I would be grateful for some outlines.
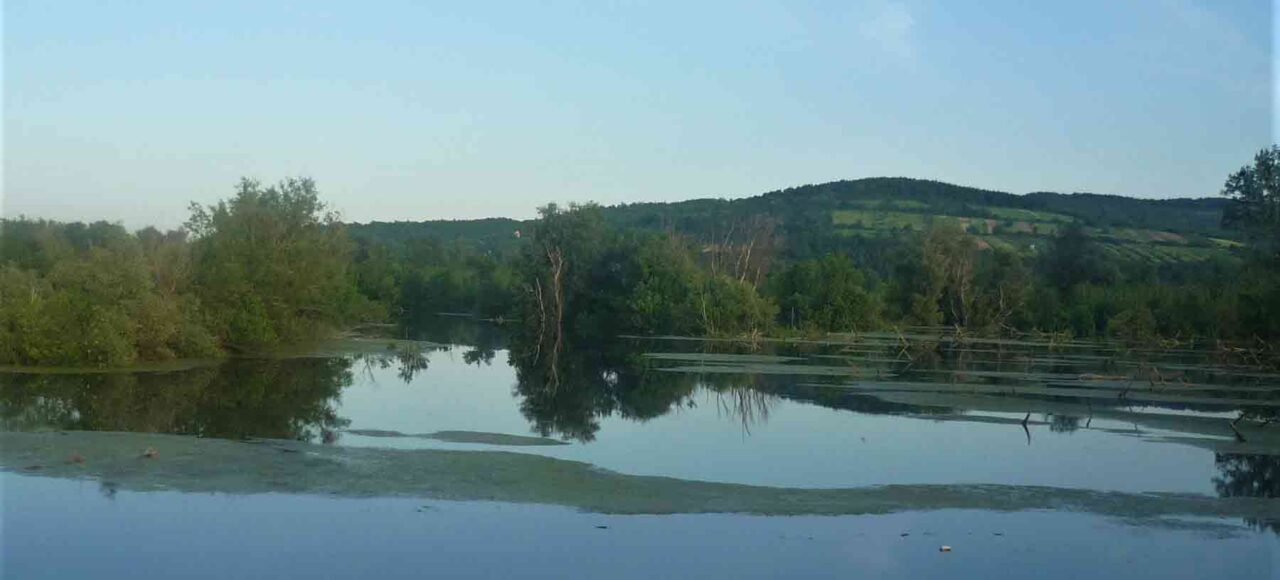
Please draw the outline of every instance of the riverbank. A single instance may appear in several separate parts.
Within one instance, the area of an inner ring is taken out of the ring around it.
[[[69,375],[158,373],[178,372],[213,366],[232,360],[317,358],[328,358],[338,356],[383,355],[403,353],[419,353],[426,350],[444,348],[443,344],[427,341],[383,337],[353,329],[322,339],[294,344],[252,353],[238,353],[216,358],[194,358],[140,362],[119,366],[50,366],[28,365],[0,365],[0,374]]]

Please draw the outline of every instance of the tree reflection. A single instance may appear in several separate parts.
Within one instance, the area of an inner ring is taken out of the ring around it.
[[[397,376],[407,384],[412,382],[415,376],[426,371],[429,367],[429,353],[433,351],[446,350],[446,347],[423,346],[419,344],[391,344],[385,353],[354,355],[353,360],[362,364],[366,373],[371,377],[373,369],[385,370],[394,365],[397,369]]]
[[[351,360],[336,358],[304,358],[279,360],[234,360],[217,366],[177,372],[36,375],[7,374],[0,378],[0,416],[10,428],[27,429],[50,428],[77,430],[154,432],[237,439],[251,437],[315,440],[347,424],[334,411],[338,393],[352,381]]]
[[[767,422],[771,405],[776,398],[775,396],[749,385],[735,384],[726,388],[716,390],[716,399],[719,411],[728,416],[737,418],[740,422],[744,431],[750,433],[752,426],[759,423]]]
[[[697,406],[693,396],[700,387],[713,394],[719,411],[742,422],[748,432],[753,424],[767,420],[769,406],[776,397],[761,388],[762,376],[752,374],[695,374],[664,371],[645,359],[634,344],[624,341],[591,341],[577,337],[565,341],[558,353],[549,351],[554,346],[515,342],[509,355],[517,373],[516,393],[521,399],[521,410],[536,432],[544,436],[558,436],[586,442],[594,440],[602,419],[611,416],[643,422],[680,408]]]
[[[497,350],[490,348],[484,348],[474,347],[463,353],[463,358],[464,362],[470,365],[482,366],[487,366],[491,365]]]
[[[428,341],[439,345],[464,346],[469,347],[463,354],[463,359],[467,364],[479,366],[491,366],[498,350],[507,348],[508,340],[508,329],[500,325],[462,316],[427,315],[406,319],[399,328],[399,332],[406,337],[421,341]]]
[[[333,442],[337,432],[350,422],[337,414],[338,394],[353,381],[352,366],[358,361],[378,365],[399,364],[401,378],[426,368],[425,356],[402,358],[391,354],[374,356],[270,359],[234,359],[218,365],[171,372],[64,374],[0,374],[0,419],[5,429],[22,430],[50,429],[168,433],[232,439],[269,438]]]
[[[1058,433],[1072,433],[1076,431],[1080,428],[1081,418],[1077,416],[1058,414],[1055,413],[1048,416],[1050,431]]]
[[[953,414],[959,411],[948,407],[896,403],[846,389],[835,389],[797,382],[794,376],[752,372],[745,367],[741,372],[726,372],[728,368],[706,373],[674,372],[661,369],[664,364],[643,357],[644,345],[634,340],[610,339],[590,339],[568,332],[558,352],[551,341],[539,341],[536,333],[514,335],[509,358],[517,373],[516,393],[521,399],[521,410],[538,434],[587,441],[594,440],[602,418],[613,416],[642,421],[685,407],[696,406],[695,394],[702,389],[708,394],[720,415],[740,421],[745,432],[768,420],[770,408],[781,398],[829,408],[872,414],[905,414],[916,415]],[[690,343],[708,354],[796,355],[816,346],[767,344],[753,347],[728,340]],[[1065,429],[1074,424],[1072,419],[1064,417],[1059,424]]]
[[[665,414],[676,403],[688,397],[694,391],[694,382],[685,376],[648,369],[637,356],[606,347],[579,350],[568,347],[557,357],[546,356],[544,351],[512,349],[511,360],[517,371],[516,393],[522,398],[520,411],[532,424],[534,430],[544,436],[556,435],[581,441],[592,441],[600,428],[599,419],[615,414],[631,419],[644,420]]]
[[[1274,499],[1280,497],[1280,457],[1269,455],[1216,453],[1215,464],[1219,474],[1213,478],[1213,483],[1219,496],[1224,498],[1241,497]],[[1280,535],[1280,521],[1270,520],[1245,519],[1246,523],[1260,530],[1267,530]]]

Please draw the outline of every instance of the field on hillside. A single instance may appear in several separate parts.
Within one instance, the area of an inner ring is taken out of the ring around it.
[[[990,247],[1030,253],[1076,219],[1066,214],[1006,207],[978,206],[953,214],[932,213],[927,204],[911,200],[860,200],[850,204],[854,209],[831,210],[831,222],[841,236],[882,237],[927,230],[931,225],[949,223],[958,225],[971,234],[977,235]],[[1199,261],[1226,254],[1230,249],[1239,245],[1237,241],[1152,229],[1137,228],[1085,227],[1090,236],[1099,240],[1107,254],[1115,258],[1161,263]]]
[[[1065,226],[1078,221],[1113,256],[1159,264],[1202,260],[1233,254],[1240,244],[1236,233],[1220,227],[1224,200],[1215,198],[1152,200],[1109,195],[1040,192],[1021,195],[971,188],[938,182],[901,178],[871,178],[804,186],[736,199],[699,199],[667,203],[653,202],[602,207],[602,214],[612,228],[657,231],[672,231],[701,240],[717,239],[764,218],[778,228],[784,240],[798,243],[789,257],[799,259],[833,251],[848,251],[853,237],[882,239],[925,230],[933,223],[956,223],[991,247],[1034,253]],[[447,243],[459,242],[492,253],[514,252],[519,246],[521,233],[533,225],[527,221],[498,218],[477,220],[402,222],[353,224],[349,231],[359,241],[379,240],[399,244],[420,238]]]

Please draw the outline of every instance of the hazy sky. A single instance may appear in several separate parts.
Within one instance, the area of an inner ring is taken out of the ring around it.
[[[241,175],[272,181],[295,174],[314,177],[326,198],[351,221],[529,215],[548,200],[616,202],[745,196],[794,185],[868,176],[916,176],[1008,191],[1086,191],[1156,197],[1216,195],[1226,175],[1272,141],[1274,20],[1269,2],[1222,0],[1081,1],[623,2],[355,2],[68,2],[4,1],[4,215],[122,221],[129,226],[181,224],[189,201],[209,202],[228,195]]]

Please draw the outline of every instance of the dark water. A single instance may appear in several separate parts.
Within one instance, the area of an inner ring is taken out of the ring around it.
[[[447,319],[411,336],[431,345],[372,339],[325,346],[307,356],[246,360],[171,372],[0,375],[0,418],[6,431],[99,431],[171,434],[233,440],[287,439],[334,447],[421,450],[506,451],[581,462],[622,474],[782,488],[837,489],[889,485],[997,485],[995,494],[937,509],[902,500],[874,514],[832,517],[723,514],[603,515],[550,505],[392,497],[321,497],[309,492],[249,493],[238,487],[196,490],[181,479],[156,479],[157,491],[107,486],[115,467],[94,471],[94,457],[83,457],[84,473],[35,464],[2,447],[5,577],[225,575],[415,575],[425,568],[453,575],[641,575],[703,576],[845,575],[855,571],[889,578],[939,574],[987,575],[1034,569],[1042,577],[1114,576],[1273,577],[1280,565],[1273,501],[1280,493],[1280,425],[1266,424],[1280,404],[1277,375],[1226,354],[1185,344],[1137,351],[1114,344],[971,340],[959,345],[934,332],[756,344],[678,339],[628,339],[568,354],[553,386],[542,372],[509,364],[509,345],[499,328]],[[1167,510],[1113,508],[1103,504],[1025,511],[1000,494],[1043,488],[1105,492],[1135,506],[1153,493],[1180,493]]]

